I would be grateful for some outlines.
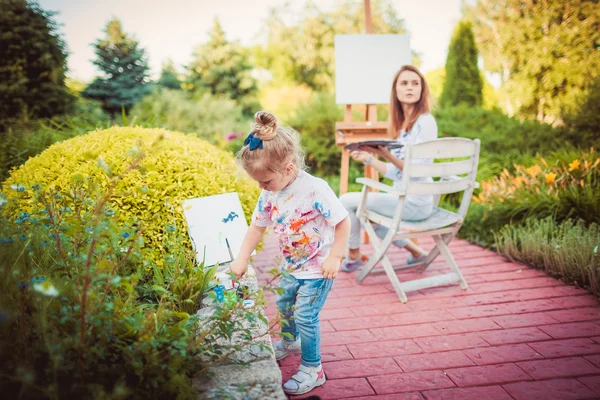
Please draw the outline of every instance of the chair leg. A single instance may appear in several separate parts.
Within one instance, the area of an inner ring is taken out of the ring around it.
[[[452,269],[458,276],[460,280],[460,285],[463,290],[467,290],[468,286],[466,281],[460,270],[454,260],[444,239],[439,235],[432,236],[437,246],[437,247],[445,259]],[[452,236],[454,235],[448,234]]]
[[[406,303],[408,299],[404,291],[401,286],[401,284],[395,271],[388,257],[384,255],[381,261],[382,264],[387,276],[391,283],[399,299],[402,303]]]
[[[361,270],[356,279],[357,283],[361,283],[372,270],[381,260],[391,243],[394,235],[391,229],[382,241],[376,234],[370,221],[367,220],[362,222],[366,232],[370,236],[374,250],[366,265]]]
[[[437,257],[440,253],[440,250],[438,245],[436,244],[433,249],[429,252],[425,258],[424,262],[423,260],[424,265],[419,268],[418,271],[419,273],[423,273],[429,266]],[[443,234],[442,237],[445,244],[448,244],[455,235],[454,233],[449,233],[447,234]]]

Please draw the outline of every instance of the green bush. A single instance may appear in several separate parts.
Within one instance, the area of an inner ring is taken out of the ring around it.
[[[219,304],[210,323],[200,324],[195,312],[215,271],[195,264],[193,252],[178,232],[169,229],[162,239],[162,246],[169,249],[159,264],[146,257],[143,232],[147,227],[134,217],[123,220],[124,209],[113,211],[114,200],[128,196],[129,189],[121,185],[143,165],[150,153],[139,147],[126,156],[127,162],[104,168],[104,177],[75,175],[56,184],[49,180],[38,186],[27,181],[3,188],[13,193],[0,199],[0,271],[3,277],[0,284],[0,385],[6,398],[39,399],[69,398],[120,399],[197,399],[191,380],[192,375],[205,374],[208,367],[238,351],[252,339],[252,329],[266,322],[256,308],[246,309],[238,302]],[[108,133],[127,141],[116,129],[101,133],[106,141]],[[157,132],[133,130],[130,134],[154,136]],[[264,298],[260,292],[255,297],[257,307],[264,307]],[[243,339],[237,343],[227,342],[234,334]],[[146,271],[148,265],[156,272],[149,279]],[[62,159],[55,158],[58,169]],[[91,139],[90,147],[99,145]]]
[[[456,136],[482,139],[482,153],[508,154],[529,152],[533,154],[537,152],[544,153],[560,149],[567,145],[574,147],[589,147],[594,145],[594,140],[590,142],[588,138],[563,127],[554,127],[531,120],[520,120],[506,116],[503,112],[498,109],[489,110],[463,106],[444,108],[436,108],[434,112],[441,137],[446,136]]]
[[[235,131],[245,131],[249,125],[242,120],[242,109],[232,100],[218,98],[206,93],[193,97],[181,90],[157,89],[151,94],[141,99],[132,109],[129,116],[133,123],[140,123],[186,133],[193,133],[199,138],[214,142],[222,141],[228,133]]]
[[[600,224],[587,224],[582,221],[574,222],[570,220],[559,223],[550,217],[544,220],[528,219],[524,225],[506,225],[495,236],[495,243],[499,253],[504,255],[510,259],[520,261],[588,289],[596,295],[600,295]]]
[[[141,162],[140,168],[133,170],[118,182],[116,190],[107,207],[114,211],[118,211],[122,222],[135,220],[144,225],[145,246],[152,250],[150,256],[160,264],[163,254],[170,252],[161,242],[170,229],[182,233],[184,243],[191,248],[184,220],[181,202],[186,199],[237,191],[245,214],[249,219],[260,190],[248,177],[240,173],[232,155],[192,136],[156,129],[116,127],[106,130],[93,132],[53,145],[15,170],[3,185],[3,193],[10,199],[17,199],[24,212],[31,212],[31,191],[17,192],[10,189],[11,185],[30,187],[35,184],[49,189],[67,192],[73,177],[83,176],[101,187],[108,187],[108,177],[119,175],[128,168],[131,148],[149,152]],[[72,196],[64,196],[61,200],[61,207],[72,207]]]
[[[600,203],[597,196],[600,191],[600,159],[593,149],[588,152],[566,150],[552,153],[547,159],[538,156],[537,162],[528,167],[514,165],[514,172],[510,172],[506,168],[499,176],[481,183],[481,190],[474,198],[464,225],[461,229],[461,236],[482,244],[489,245],[493,243],[493,234],[506,225],[511,224],[518,225],[531,218],[540,219],[551,217],[559,223],[570,219],[581,220],[588,224],[600,222]]]

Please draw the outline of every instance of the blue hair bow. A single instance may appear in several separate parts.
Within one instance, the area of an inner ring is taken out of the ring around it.
[[[244,142],[244,146],[249,145],[249,149],[252,151],[258,148],[263,149],[263,140],[255,136],[254,132],[250,132]]]

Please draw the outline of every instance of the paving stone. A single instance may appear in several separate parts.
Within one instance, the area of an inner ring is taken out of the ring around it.
[[[478,365],[500,364],[505,363],[543,358],[544,357],[526,344],[508,344],[510,345],[493,346],[482,348],[469,349],[463,350],[463,353],[470,359]]]
[[[380,375],[367,378],[372,387],[374,388],[377,394],[386,394],[448,388],[455,386],[442,371],[421,371],[417,372]]]
[[[431,324],[415,324],[417,325],[398,326],[379,328],[373,328],[369,331],[379,340],[391,340],[413,338],[431,336],[439,336],[440,332]]]
[[[353,331],[330,332],[321,337],[321,345],[326,346],[340,344],[351,344],[358,343],[373,342],[378,340],[376,336],[372,334],[369,330],[355,330]]]
[[[538,313],[533,313],[513,315],[495,316],[491,318],[493,321],[504,328],[513,328],[522,327],[537,326],[556,323],[558,321],[550,316],[548,312],[542,312]]]
[[[440,322],[436,322],[434,325],[439,332],[443,334],[452,334],[474,332],[501,329],[501,326],[495,323],[492,319],[484,317],[485,318],[478,318],[462,320],[453,320]]]
[[[478,347],[485,347],[490,345],[485,341],[476,333],[466,333],[464,334],[448,335],[437,337],[416,338],[415,341],[423,351],[429,353],[463,349]]]
[[[381,358],[354,360],[339,361],[324,363],[323,365],[328,379],[335,379],[359,377],[366,377],[368,376],[402,372],[402,370],[393,358],[387,358]]]
[[[536,341],[549,340],[551,337],[537,328],[533,327],[528,327],[524,328],[518,328],[481,332],[479,334],[485,341],[492,345],[532,342]]]
[[[481,366],[468,367],[451,369],[445,371],[449,378],[458,386],[477,386],[515,382],[531,380],[531,377],[514,364],[504,364]]]
[[[528,345],[545,357],[556,357],[580,355],[596,354],[600,353],[600,345],[587,338],[583,338],[579,339],[569,339],[548,341],[544,342],[532,343]]]
[[[582,337],[590,337],[600,335],[600,325],[590,322],[577,322],[573,323],[568,323],[549,325],[539,327],[539,329],[556,339],[560,339]]]
[[[590,399],[596,398],[596,394],[582,383],[574,379],[559,379],[555,380],[551,380],[528,382],[521,382],[503,385],[503,387],[515,400],[530,400],[534,399],[553,400],[567,400]]]
[[[350,378],[346,379],[341,379],[329,380],[322,386],[310,392],[310,396],[317,396],[322,400],[338,399],[346,397],[350,397],[363,396],[375,394],[372,388],[368,383],[365,378]],[[300,396],[291,396],[292,399],[298,398],[298,399],[307,397],[307,395],[302,395]]]
[[[578,380],[590,389],[594,391],[596,394],[600,395],[600,376],[596,375],[597,376],[583,377],[578,378]]]
[[[348,345],[348,348],[355,359],[368,358],[386,357],[407,354],[413,354],[422,352],[421,348],[412,340],[394,340],[392,341],[385,341],[363,344],[358,344]]]
[[[600,370],[590,362],[581,357],[575,357],[571,358],[566,358],[520,362],[516,364],[518,366],[536,380],[555,378],[562,378],[582,376],[594,374],[600,374]]]
[[[469,366],[476,365],[461,351],[449,351],[447,352],[442,352],[421,354],[397,356],[395,359],[404,372],[408,372],[426,370],[441,370],[449,368]]]
[[[512,398],[501,386],[486,386],[482,387],[461,388],[426,391],[422,394],[426,395],[427,400],[479,400],[483,399],[488,400],[512,400]]]
[[[563,310],[554,311],[546,312],[549,316],[561,322],[591,321],[600,320],[600,308],[577,308],[579,309]]]

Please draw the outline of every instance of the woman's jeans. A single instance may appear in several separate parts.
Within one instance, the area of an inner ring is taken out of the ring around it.
[[[320,325],[319,314],[333,285],[333,279],[298,279],[286,273],[281,279],[278,287],[283,289],[282,293],[277,295],[276,303],[282,317],[282,332],[291,334],[295,340],[300,336],[301,342],[301,361],[304,366],[315,367],[321,365],[320,340]]]
[[[362,192],[350,192],[339,197],[342,203],[349,213],[351,224],[351,230],[349,244],[349,249],[359,249],[361,242],[360,232],[361,226],[356,211],[362,198]],[[392,194],[382,193],[369,193],[367,200],[367,209],[377,212],[390,218],[394,216],[398,200],[398,196]],[[423,206],[416,206],[415,204],[405,201],[403,206],[402,217],[402,221],[420,221],[429,217],[433,210],[433,205]],[[382,238],[388,233],[388,228],[379,225],[375,225],[375,231],[378,237]],[[396,247],[403,247],[407,244],[407,239],[403,239],[392,242]]]

